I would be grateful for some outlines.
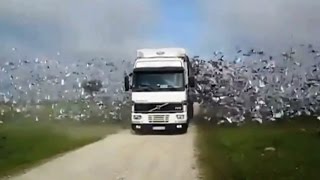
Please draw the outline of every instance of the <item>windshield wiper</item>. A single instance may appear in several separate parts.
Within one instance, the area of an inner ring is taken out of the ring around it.
[[[176,87],[172,85],[167,85],[167,87],[156,87],[145,84],[140,84],[134,89],[137,91],[148,91],[161,90],[165,90],[174,91],[181,88],[183,87]]]
[[[138,91],[151,91],[155,89],[154,87],[147,85],[143,84],[139,84],[139,86],[135,89]]]
[[[151,91],[155,89],[151,87],[150,87],[139,87],[135,90],[142,91]]]
[[[171,90],[171,91],[179,89],[178,87],[170,87],[168,88],[164,88],[167,90]]]
[[[170,90],[176,90],[181,88],[182,87],[177,87],[170,85],[169,84],[167,88],[163,88],[165,89]]]

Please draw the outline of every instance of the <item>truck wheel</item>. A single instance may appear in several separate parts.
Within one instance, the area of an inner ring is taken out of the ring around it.
[[[142,134],[142,130],[138,130],[138,129],[131,128],[131,134],[137,135],[141,135]]]
[[[187,133],[188,127],[181,127],[183,128],[179,129],[179,133],[182,134],[183,134]]]
[[[136,130],[132,129],[130,130],[131,134],[136,134]]]
[[[132,130],[132,132],[131,130],[132,134],[137,135],[143,135],[143,131],[139,130]]]

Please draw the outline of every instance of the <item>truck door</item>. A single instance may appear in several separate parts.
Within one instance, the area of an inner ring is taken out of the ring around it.
[[[188,86],[187,91],[187,114],[189,121],[191,118],[192,120],[194,115],[193,104],[192,96],[192,91],[190,87],[191,86]],[[187,78],[186,78],[188,82],[188,76],[189,78],[192,74],[192,69],[188,56],[186,56],[185,59],[186,64],[187,68],[186,67],[187,71]]]

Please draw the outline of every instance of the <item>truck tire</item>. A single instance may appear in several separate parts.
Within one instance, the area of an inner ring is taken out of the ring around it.
[[[188,127],[184,127],[180,129],[179,130],[179,134],[183,134],[187,133]]]
[[[144,134],[142,130],[132,130],[132,132],[131,130],[132,134],[137,135],[143,135]]]
[[[138,135],[142,135],[143,134],[143,130],[142,130],[131,128],[131,134]]]

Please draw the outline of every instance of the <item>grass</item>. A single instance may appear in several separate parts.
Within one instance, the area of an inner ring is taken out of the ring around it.
[[[16,121],[0,124],[0,177],[19,172],[19,171],[41,162],[43,160],[52,157],[61,153],[75,149],[103,138],[107,135],[115,132],[119,129],[118,125],[109,123],[103,124],[88,124],[72,122],[51,122],[47,121],[41,122],[37,122],[25,120],[18,122]]]
[[[230,179],[239,180],[266,180],[275,179],[280,180],[284,179],[289,180],[307,179],[309,180],[318,179],[320,166],[320,135],[318,131],[319,122],[303,119],[296,119],[296,121],[290,121],[264,125],[248,124],[241,127],[232,127],[203,124],[198,125],[198,135],[197,140],[199,151],[199,162],[204,178],[209,180],[214,179],[222,179],[226,180]],[[268,147],[273,147],[276,151],[268,151],[264,149]]]

